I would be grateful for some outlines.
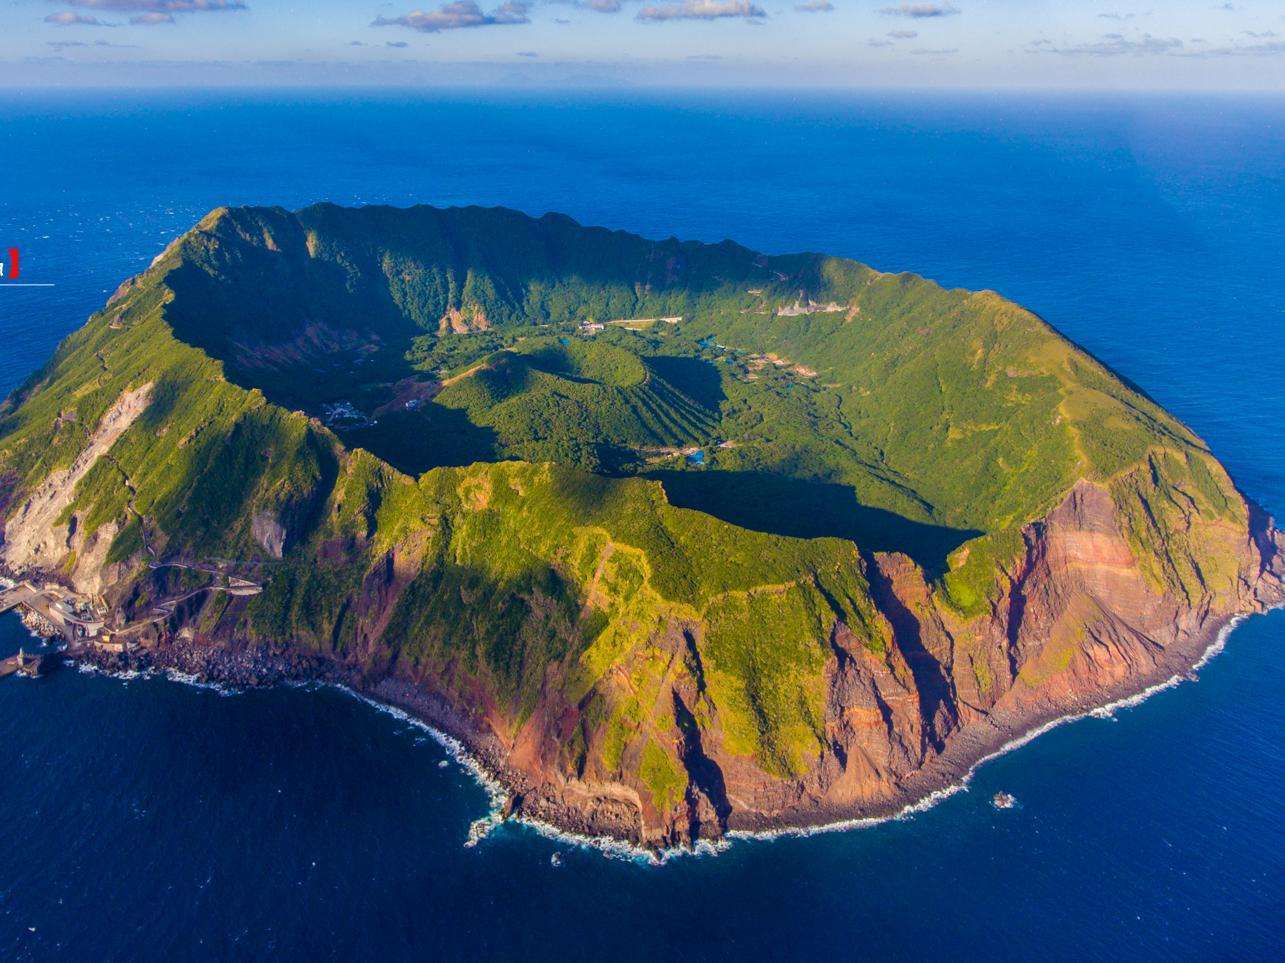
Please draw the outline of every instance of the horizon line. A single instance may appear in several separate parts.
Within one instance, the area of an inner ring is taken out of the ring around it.
[[[476,95],[490,93],[614,93],[667,92],[688,94],[721,93],[795,94],[800,92],[937,94],[942,93],[1014,94],[1177,95],[1249,95],[1285,98],[1285,87],[1119,86],[971,84],[930,84],[826,83],[766,84],[728,82],[686,83],[638,83],[634,82],[594,83],[390,83],[368,82],[324,84],[278,82],[258,83],[229,82],[225,83],[116,83],[32,84],[10,83],[0,79],[0,94],[21,93],[82,93],[126,92],[149,93],[170,92],[219,94],[224,92],[295,93],[389,92],[399,94],[449,92]]]

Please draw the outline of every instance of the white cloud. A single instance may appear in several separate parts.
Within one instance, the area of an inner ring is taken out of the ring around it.
[[[1143,34],[1135,38],[1129,38],[1117,33],[1103,34],[1099,40],[1060,46],[1045,40],[1028,44],[1027,51],[1051,53],[1067,56],[1087,56],[1106,57],[1168,54],[1181,49],[1184,43],[1179,39],[1156,37],[1150,34]]]
[[[44,22],[61,27],[80,26],[90,26],[105,27],[114,26],[114,24],[104,22],[95,17],[68,11],[63,11],[50,14],[44,18]]]
[[[915,19],[927,19],[945,17],[959,14],[960,10],[948,3],[923,2],[919,3],[903,3],[898,6],[883,7],[878,11],[884,15],[905,17]]]
[[[660,22],[676,20],[711,20],[737,18],[750,20],[766,18],[766,11],[749,0],[680,0],[680,2],[669,3],[644,7],[639,12],[635,18],[641,21]]]
[[[521,0],[509,0],[488,13],[482,10],[474,0],[455,0],[432,11],[416,11],[396,17],[379,16],[372,22],[372,26],[402,26],[422,32],[432,33],[455,29],[474,28],[487,26],[525,24],[530,22],[528,17],[529,5]]]
[[[230,11],[247,9],[247,4],[242,0],[54,0],[76,8],[126,12],[138,12],[185,13]]]

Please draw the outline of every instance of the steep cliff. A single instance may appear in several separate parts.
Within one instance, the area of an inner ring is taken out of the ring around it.
[[[466,742],[513,791],[515,811],[656,846],[721,833],[885,813],[951,781],[995,747],[1053,717],[1102,704],[1188,668],[1227,620],[1281,600],[1282,538],[1189,430],[1031,314],[993,294],[957,291],[818,254],[768,258],[735,246],[659,242],[496,210],[216,210],[119,291],[0,411],[1,562],[10,573],[53,578],[104,600],[137,646],[127,658],[254,682],[290,674],[334,678],[416,712]],[[230,576],[264,587],[258,595],[204,590]]]

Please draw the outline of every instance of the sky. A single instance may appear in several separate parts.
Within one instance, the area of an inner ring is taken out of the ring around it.
[[[1285,3],[1280,0],[913,0],[417,0],[143,0],[0,0],[0,87],[79,86],[302,86],[393,85],[789,87],[820,86],[895,88],[967,87],[1154,90],[1285,90]]]

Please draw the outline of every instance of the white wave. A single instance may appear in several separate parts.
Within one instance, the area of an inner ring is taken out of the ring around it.
[[[470,753],[460,741],[398,707],[382,703],[347,686],[335,685],[336,689],[406,724],[429,734],[446,752],[450,757],[464,768],[486,792],[490,800],[492,814],[498,815],[508,804],[509,794],[506,788]]]
[[[784,838],[800,838],[832,833],[871,828],[888,822],[905,820],[930,809],[956,793],[969,790],[967,784],[972,775],[971,771],[958,782],[933,791],[916,801],[906,805],[896,812],[887,816],[855,817],[806,827],[784,827],[777,829],[752,831],[744,830],[729,831],[728,838],[769,841]]]
[[[82,674],[97,675],[125,682],[140,678],[148,677],[150,673],[135,669],[125,670],[110,670],[95,664],[83,661],[73,661],[69,662]]]
[[[1100,707],[1055,718],[1003,744],[1000,748],[978,760],[957,782],[932,792],[887,817],[859,817],[815,826],[757,831],[733,831],[728,833],[729,838],[768,841],[785,837],[802,837],[871,827],[891,821],[901,821],[928,810],[956,793],[968,791],[970,782],[979,768],[992,760],[1023,747],[1051,730],[1064,724],[1088,717],[1114,720],[1117,711],[1139,705],[1159,692],[1172,688],[1194,677],[1194,673],[1223,651],[1232,632],[1248,617],[1238,615],[1222,627],[1215,638],[1188,672],[1179,673],[1136,694],[1119,699]]]
[[[956,783],[934,790],[890,815],[881,817],[856,817],[813,826],[754,831],[731,830],[719,841],[700,840],[694,845],[654,851],[608,836],[591,836],[566,831],[536,818],[520,815],[505,821],[501,816],[511,798],[507,789],[461,742],[401,708],[378,701],[347,686],[308,680],[287,681],[292,688],[313,689],[324,686],[336,689],[409,726],[424,731],[486,791],[490,804],[488,813],[471,824],[464,846],[472,848],[501,826],[510,823],[527,828],[548,839],[581,848],[594,850],[608,857],[651,866],[661,866],[674,859],[689,856],[713,856],[728,849],[734,839],[768,841],[790,837],[802,837],[869,828],[892,821],[904,821],[929,810],[959,792],[966,792],[977,770],[990,761],[1022,747],[1060,725],[1088,717],[1114,719],[1114,712],[1141,704],[1155,694],[1179,685],[1224,650],[1230,634],[1247,617],[1238,615],[1226,624],[1188,672],[1177,674],[1138,693],[1093,709],[1055,718],[1003,744],[1000,748],[978,760]],[[165,674],[174,681],[232,694],[236,692],[171,669]],[[126,680],[149,674],[137,671],[111,672],[78,662],[79,671],[99,673]]]
[[[169,681],[209,691],[213,691],[222,696],[232,696],[241,694],[242,690],[220,682],[200,679],[195,673],[188,673],[172,668],[167,668],[161,673]]]
[[[80,659],[68,659],[68,664],[73,665],[80,673],[97,675],[120,680],[128,680],[156,675],[154,670],[124,669],[109,669],[96,663]]]
[[[152,668],[144,669],[109,669],[91,662],[76,660],[69,662],[81,673],[101,676],[124,682],[140,679],[150,679],[163,677],[170,681],[196,688],[217,692],[221,695],[235,695],[241,691],[221,683],[200,680],[195,674],[183,672],[173,668],[161,669]]]
[[[699,856],[715,856],[731,847],[727,839],[716,841],[700,840],[692,846],[680,846],[657,850],[646,849],[613,837],[596,835],[592,836],[566,831],[536,818],[519,815],[510,821],[535,832],[546,839],[567,844],[581,849],[594,850],[607,857],[649,866],[660,866],[676,858]]]
[[[466,840],[463,844],[465,848],[474,848],[481,841],[491,834],[499,825],[501,820],[498,812],[492,811],[485,816],[473,821],[470,825]]]
[[[510,793],[460,741],[432,726],[403,709],[376,700],[347,686],[335,685],[338,690],[399,721],[428,733],[447,753],[451,758],[462,766],[487,793],[490,801],[490,812],[471,823],[464,846],[473,848],[502,825],[511,824],[527,828],[548,839],[599,852],[608,857],[652,865],[660,865],[675,857],[698,855],[714,855],[729,847],[726,841],[712,842],[701,840],[693,847],[676,847],[656,852],[609,836],[591,836],[564,831],[544,821],[532,817],[519,815],[505,821],[501,815],[509,803]]]
[[[1149,687],[1136,694],[1118,700],[1093,710],[1087,714],[1099,719],[1114,718],[1116,711],[1137,706],[1159,692],[1176,687],[1184,681],[1195,681],[1195,674],[1225,649],[1226,643],[1231,633],[1248,617],[1238,616],[1230,620],[1219,632],[1213,642],[1201,655],[1188,672],[1176,674],[1167,680]]]
[[[521,814],[509,820],[551,840],[599,852],[605,856],[657,867],[677,857],[718,854],[728,848],[732,840],[772,840],[790,837],[803,837],[868,828],[892,821],[902,821],[929,810],[959,792],[966,792],[976,771],[986,763],[1026,745],[1058,726],[1090,716],[1111,719],[1116,711],[1138,705],[1153,695],[1178,685],[1224,650],[1228,636],[1246,617],[1238,616],[1222,627],[1212,643],[1195,662],[1191,671],[1177,674],[1138,693],[1091,710],[1069,714],[1047,722],[1003,744],[1000,748],[975,762],[957,782],[935,790],[885,817],[856,817],[813,826],[754,831],[734,830],[717,842],[702,840],[693,845],[652,851],[609,836],[591,836],[565,831],[544,821]],[[472,824],[465,846],[473,847],[506,821],[499,816],[508,800],[508,792],[459,741],[423,722],[404,710],[380,702],[342,685],[338,688],[382,712],[429,732],[481,785],[491,798],[491,812]]]

